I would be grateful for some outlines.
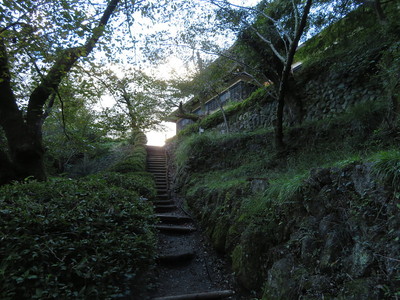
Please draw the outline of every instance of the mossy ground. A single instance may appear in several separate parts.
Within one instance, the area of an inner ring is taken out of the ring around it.
[[[320,234],[311,218],[316,218],[319,222],[332,213],[336,220],[353,227],[352,222],[364,224],[363,214],[370,214],[379,219],[379,210],[395,210],[385,213],[385,221],[396,219],[395,191],[398,184],[399,132],[386,130],[383,123],[386,108],[379,103],[369,103],[352,109],[345,114],[323,121],[310,122],[286,131],[286,142],[289,147],[286,153],[277,155],[271,143],[273,132],[267,129],[246,133],[225,134],[209,133],[182,138],[177,140],[176,162],[178,173],[175,184],[186,197],[188,205],[207,229],[209,235],[216,248],[231,257],[233,269],[243,285],[250,289],[260,290],[265,284],[265,299],[274,299],[290,297],[283,289],[294,286],[304,290],[296,291],[296,295],[315,297],[324,293],[339,297],[352,293],[350,281],[341,277],[340,269],[334,267],[335,248],[329,238],[323,236],[319,242],[315,238]],[[371,174],[381,174],[388,196],[384,208],[374,201],[361,195],[355,187],[350,188],[343,185],[354,186],[353,167],[365,164],[376,164]],[[355,249],[354,237],[348,239],[348,235],[357,235],[356,231],[341,229],[326,231],[335,239],[342,242],[347,251],[341,259]],[[280,285],[277,278],[290,265],[294,268],[293,273],[281,290],[276,290]],[[389,290],[389,294],[398,292],[398,284],[385,281],[378,275],[373,279]],[[325,284],[319,291],[316,284],[321,279],[340,286],[336,289],[331,289]],[[328,274],[326,279],[310,271],[312,265],[317,269]],[[259,178],[264,184],[261,189],[255,189],[252,183]],[[330,179],[326,183],[316,186],[312,181],[323,180],[325,175]],[[335,208],[347,209],[348,215],[342,216]],[[359,253],[353,253],[353,262],[358,261],[356,257]],[[357,280],[367,279],[364,273]],[[327,175],[317,170],[327,170]],[[372,241],[367,239],[363,241],[368,244]],[[332,274],[338,277],[332,280]],[[380,236],[382,242],[386,237]],[[312,282],[308,284],[304,278]]]

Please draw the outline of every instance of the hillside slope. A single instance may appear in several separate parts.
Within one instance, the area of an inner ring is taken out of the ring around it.
[[[400,207],[399,203],[400,169],[400,125],[396,106],[399,101],[400,44],[393,34],[399,27],[398,19],[393,16],[391,26],[383,30],[373,19],[364,20],[353,18],[354,39],[337,40],[342,30],[350,24],[343,21],[337,30],[330,29],[321,36],[327,41],[316,39],[307,47],[314,54],[306,58],[298,54],[305,62],[298,81],[306,114],[301,122],[290,122],[290,104],[287,110],[285,140],[288,149],[283,153],[276,153],[273,145],[274,135],[272,126],[274,105],[260,90],[245,101],[226,110],[233,133],[220,134],[221,114],[214,114],[184,130],[168,144],[173,185],[176,192],[186,197],[186,204],[204,227],[216,249],[230,257],[233,269],[240,283],[263,299],[391,299],[400,297]],[[387,34],[371,39],[373,32],[383,32]],[[199,126],[207,131],[203,134],[197,134]]]

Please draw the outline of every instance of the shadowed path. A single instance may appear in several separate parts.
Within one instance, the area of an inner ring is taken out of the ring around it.
[[[199,231],[191,217],[182,210],[177,204],[177,199],[171,199],[169,193],[166,156],[164,148],[147,146],[148,155],[147,170],[153,174],[156,182],[157,198],[153,203],[156,214],[161,223],[157,225],[159,241],[158,245],[159,255],[155,272],[155,288],[150,295],[150,299],[158,300],[223,299],[239,299],[232,288],[233,284],[232,274],[227,271],[226,264],[215,254]]]

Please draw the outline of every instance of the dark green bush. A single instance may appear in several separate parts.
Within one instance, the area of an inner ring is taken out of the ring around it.
[[[388,151],[381,151],[374,155],[371,159],[374,163],[374,171],[377,176],[390,188],[395,191],[399,191],[400,175],[400,150],[390,150]]]
[[[137,145],[139,146],[133,146],[129,154],[122,160],[118,162],[113,166],[109,169],[111,172],[125,173],[143,171],[146,169],[146,159],[147,155],[145,147],[141,145]]]
[[[153,262],[155,251],[155,237],[151,226],[154,222],[150,205],[140,200],[137,193],[109,185],[107,181],[94,176],[77,181],[68,179],[55,179],[45,183],[31,182],[8,185],[0,187],[0,299],[107,299],[113,296],[127,292],[143,274]]]
[[[139,195],[148,198],[152,198],[156,196],[156,192],[154,180],[151,174],[146,172],[141,172],[122,174],[114,172],[108,172],[101,175],[104,180],[111,185],[120,187],[129,190],[138,191]]]
[[[134,137],[133,144],[136,145],[146,145],[147,141],[147,137],[146,136],[143,132],[141,132],[137,133]]]

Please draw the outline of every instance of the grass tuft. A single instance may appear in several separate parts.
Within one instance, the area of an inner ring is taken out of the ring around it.
[[[375,173],[384,183],[390,187],[395,191],[399,191],[400,181],[400,150],[390,150],[388,151],[382,151],[377,153],[370,158],[374,163],[373,169]]]

